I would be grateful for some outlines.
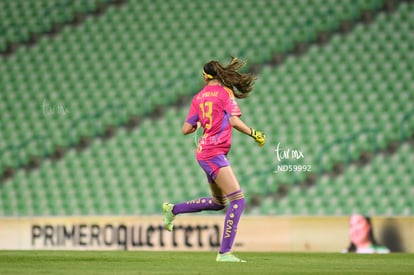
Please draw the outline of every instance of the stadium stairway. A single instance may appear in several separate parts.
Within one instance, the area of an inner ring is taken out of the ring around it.
[[[262,79],[272,80],[273,85],[258,86],[259,91],[266,89],[266,93],[270,92],[269,87],[278,87],[277,101],[267,103],[276,106],[280,101],[277,112],[264,117],[263,125],[275,124],[281,126],[273,128],[269,135],[277,137],[285,145],[296,145],[305,152],[304,162],[289,163],[298,165],[311,164],[315,171],[311,174],[299,173],[278,173],[274,175],[275,166],[256,170],[245,176],[243,181],[260,184],[254,191],[257,195],[253,201],[254,205],[259,205],[263,197],[269,196],[276,199],[291,195],[287,192],[293,188],[311,186],[327,175],[344,173],[349,165],[366,163],[375,158],[377,153],[394,151],[400,142],[412,138],[414,131],[413,117],[414,103],[412,90],[413,68],[407,60],[412,60],[412,38],[408,37],[413,7],[406,3],[398,8],[397,15],[380,15],[369,25],[360,24],[346,37],[335,35],[326,47],[311,47],[302,59],[288,58],[280,68],[274,69],[267,67],[262,70],[260,75]],[[256,106],[265,106],[261,113],[268,109],[259,95]],[[303,104],[308,100],[315,103],[317,108],[313,109],[311,104]],[[405,23],[398,23],[401,15],[406,17]],[[389,71],[389,65],[396,69]],[[270,156],[267,162],[271,162]]]
[[[19,183],[4,188],[2,201],[11,203],[3,206],[3,214],[11,215],[86,214],[103,214],[114,213],[123,214],[150,213],[156,209],[160,196],[166,198],[173,192],[177,192],[173,197],[178,198],[191,197],[201,195],[198,190],[205,190],[200,186],[195,186],[187,182],[181,183],[188,188],[167,189],[157,180],[152,180],[158,175],[171,179],[171,186],[179,186],[180,175],[186,175],[194,173],[194,162],[187,162],[187,158],[172,163],[164,158],[153,158],[151,149],[146,149],[154,146],[151,142],[161,142],[155,145],[159,150],[157,154],[177,156],[184,153],[178,148],[188,147],[194,141],[188,140],[178,145],[179,139],[172,138],[173,142],[177,142],[176,146],[170,146],[164,141],[156,139],[144,141],[126,138],[129,134],[125,129],[119,129],[112,138],[107,141],[103,149],[103,140],[97,139],[86,147],[80,155],[70,149],[62,161],[58,163],[46,160],[43,166],[33,171],[33,176],[26,178],[23,171],[17,171],[15,183]],[[180,117],[184,115],[179,111],[167,108],[162,118],[162,124],[154,123],[156,129],[151,129],[152,124],[151,119],[144,119],[138,129],[133,130],[135,134],[144,134],[149,137],[161,135],[174,137],[174,133],[169,132],[168,128],[177,128],[177,121],[169,118]],[[202,175],[195,175],[193,181],[203,183]],[[137,188],[131,179],[140,179],[141,186]],[[162,167],[175,167],[179,161],[179,169],[162,169]],[[154,161],[161,161],[160,168],[154,167]],[[140,155],[142,159],[138,160],[132,156]],[[47,199],[52,197],[56,198],[56,202]],[[172,152],[168,150],[178,150],[178,152]],[[78,171],[72,175],[70,171]],[[133,147],[143,149],[138,151]],[[249,152],[255,155],[259,152]],[[125,161],[118,161],[125,157]],[[122,184],[123,188],[117,188]],[[94,167],[101,169],[97,171]],[[158,112],[154,112],[154,117]],[[243,164],[248,164],[243,160]]]
[[[53,36],[58,35],[62,28],[69,25],[74,26],[81,24],[84,19],[88,16],[97,16],[102,14],[109,5],[119,5],[126,2],[123,0],[95,0],[83,1],[61,0],[50,0],[37,2],[35,1],[13,1],[7,0],[0,3],[0,16],[2,20],[0,27],[0,57],[8,57],[15,53],[19,46],[33,46],[44,36]]]
[[[321,174],[316,185],[309,186],[291,185],[288,193],[282,195],[274,193],[262,198],[256,207],[252,207],[251,213],[255,213],[271,215],[350,215],[354,213],[361,213],[372,216],[379,215],[414,215],[414,206],[412,199],[414,192],[413,183],[414,175],[411,167],[414,160],[414,137],[403,142],[392,152],[379,152],[369,161],[363,164],[351,163],[340,173],[334,175],[330,174]]]
[[[136,80],[136,75],[130,73],[132,67],[126,59],[131,59],[142,64],[148,74],[139,77],[143,79],[150,75],[162,80],[164,75],[171,74],[170,65],[163,71],[150,59],[162,49],[155,48],[153,52],[149,51],[148,42],[159,46],[160,37],[154,37],[153,31],[159,31],[160,21],[151,22],[141,12],[158,13],[152,8],[158,5],[164,9],[170,6],[164,3],[129,3],[117,12],[110,10],[99,20],[82,24],[79,31],[74,32],[68,31],[63,32],[51,43],[40,43],[39,47],[31,53],[22,52],[4,68],[0,67],[3,83],[10,83],[4,87],[5,94],[0,97],[5,109],[13,110],[4,114],[5,129],[0,139],[2,151],[0,170],[3,179],[13,176],[16,168],[36,168],[46,156],[52,159],[60,158],[69,147],[85,147],[91,142],[91,138],[99,136],[111,136],[118,126],[136,126],[142,117],[148,116],[159,117],[166,106],[187,101],[189,96],[198,89],[199,81],[188,84],[182,81],[178,81],[174,73],[171,81],[160,81],[161,86],[155,86],[150,83],[142,83]],[[325,42],[331,33],[348,30],[359,20],[369,20],[379,11],[392,11],[399,2],[378,0],[366,1],[357,1],[343,1],[340,5],[335,1],[328,1],[322,5],[317,1],[303,5],[299,3],[269,3],[268,9],[251,10],[252,2],[244,1],[239,15],[242,22],[245,15],[257,29],[272,31],[261,33],[254,39],[251,32],[243,34],[251,37],[255,44],[227,45],[223,48],[231,52],[237,52],[242,56],[248,56],[253,64],[250,71],[257,71],[258,65],[268,63],[278,64],[289,53],[301,54],[313,42]],[[77,112],[70,120],[65,117],[49,117],[46,124],[38,116],[37,107],[33,103],[42,101],[43,96],[43,107],[57,107],[50,111],[65,110],[65,106],[56,104],[56,96],[64,102],[73,102],[69,109],[77,108]],[[69,9],[70,17],[74,20],[77,8],[103,10],[95,5],[85,7],[76,1],[68,3],[55,0],[51,0],[50,5],[58,5],[59,11],[71,4],[74,9]],[[183,28],[192,28],[184,21],[179,21],[178,31],[173,27],[162,36],[162,40],[170,41],[169,33],[179,35],[183,33]],[[188,64],[181,62],[183,56],[175,57],[180,51],[174,48],[168,56],[173,56],[173,60],[181,65],[174,65],[177,71],[187,71]],[[200,8],[201,2],[194,3],[182,10],[179,5],[170,7],[172,15],[175,11],[192,13]],[[276,22],[273,15],[266,12],[262,15],[264,21],[257,21],[257,11],[275,10],[281,13]],[[211,49],[201,50],[203,40],[196,35],[191,41],[200,40],[199,51],[205,53],[207,58],[217,55]],[[237,3],[229,1],[226,5],[218,4],[216,9],[226,15],[225,10]],[[142,36],[135,36],[136,28],[141,24],[133,25],[136,19],[143,25]],[[227,30],[214,26],[224,41],[228,35]],[[126,33],[121,37],[112,35],[113,31],[122,29]],[[115,40],[121,41],[112,48],[108,46],[95,47],[103,42],[113,46]],[[57,12],[61,17],[59,23],[68,21],[63,12]],[[126,54],[118,56],[117,49],[125,47]],[[276,33],[265,25],[279,25]],[[138,49],[130,48],[129,38],[136,45],[140,45]],[[107,42],[96,33],[107,33]],[[291,20],[294,14],[305,14],[297,19]],[[137,55],[136,51],[147,52],[146,56]],[[107,1],[104,3],[122,3],[125,1]],[[80,46],[85,54],[76,54]],[[169,22],[174,19],[174,15],[164,19]],[[114,63],[112,53],[120,61]],[[23,6],[18,9],[23,13],[27,9]],[[228,54],[223,52],[218,55],[223,58]],[[90,109],[100,109],[91,115]],[[187,45],[183,50],[190,49],[194,45]],[[61,59],[66,66],[58,66]],[[24,119],[32,115],[32,122]],[[138,96],[134,96],[131,91],[138,91]],[[195,67],[199,68],[201,64],[190,64]],[[61,90],[63,94],[57,95],[56,90]],[[52,99],[48,98],[45,94],[52,94]],[[114,89],[124,92],[115,94]],[[36,14],[45,14],[40,9]],[[210,18],[213,14],[207,13],[206,17]],[[9,116],[17,117],[10,121]],[[39,71],[38,75],[34,74],[34,70]],[[149,95],[144,92],[151,89]],[[139,13],[142,17],[134,18]],[[260,2],[264,7],[266,2]]]

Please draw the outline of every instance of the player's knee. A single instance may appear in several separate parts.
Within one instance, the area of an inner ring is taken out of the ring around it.
[[[218,211],[222,210],[227,206],[225,205],[217,204],[215,210]]]
[[[214,206],[213,205],[213,210],[217,211],[222,210],[226,207],[227,203],[227,201],[225,197],[214,196],[213,198]]]
[[[217,211],[223,210],[226,206],[226,203],[221,203],[215,202],[213,207],[212,210]]]

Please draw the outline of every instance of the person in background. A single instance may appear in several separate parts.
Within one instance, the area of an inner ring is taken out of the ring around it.
[[[371,220],[370,217],[358,214],[350,215],[349,224],[349,236],[351,241],[349,246],[342,252],[347,253],[357,253],[366,254],[379,253],[383,254],[390,253],[390,250],[386,247],[378,244],[374,237]]]

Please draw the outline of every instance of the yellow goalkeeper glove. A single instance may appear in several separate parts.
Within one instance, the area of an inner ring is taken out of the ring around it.
[[[265,143],[265,134],[260,131],[258,131],[252,128],[250,128],[251,132],[250,136],[258,143],[258,146],[263,146]]]

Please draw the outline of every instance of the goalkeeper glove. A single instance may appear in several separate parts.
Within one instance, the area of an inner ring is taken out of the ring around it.
[[[250,128],[251,132],[250,136],[257,142],[259,146],[263,146],[265,143],[265,134],[260,131],[258,131],[252,128]]]

